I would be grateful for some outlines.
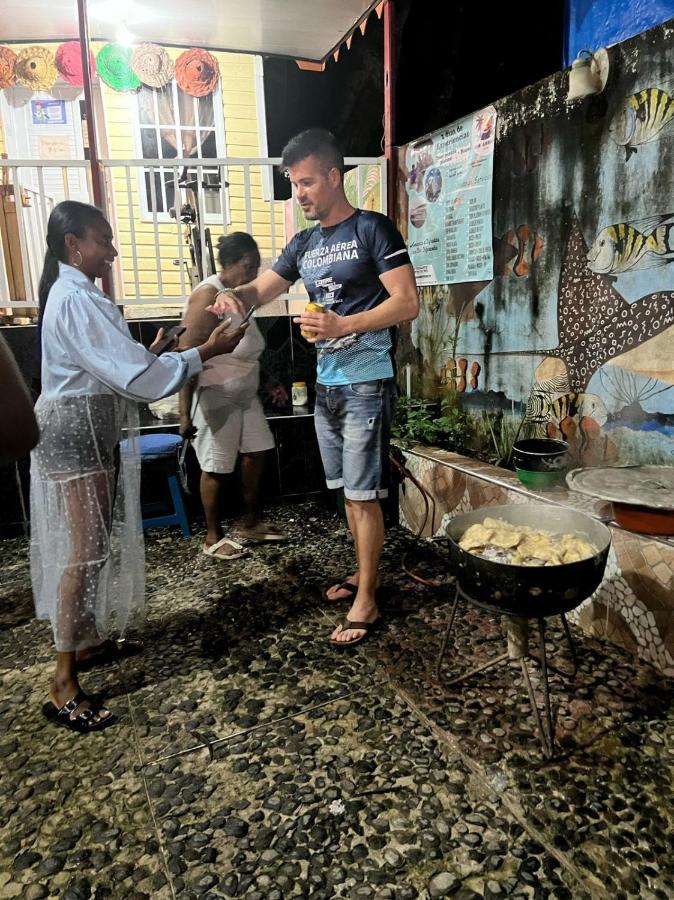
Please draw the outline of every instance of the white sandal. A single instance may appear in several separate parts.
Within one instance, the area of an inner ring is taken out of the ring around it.
[[[246,549],[243,545],[230,538],[225,537],[220,540],[209,547],[203,545],[202,550],[203,554],[220,561],[228,561],[237,559],[250,554],[250,551]],[[217,554],[218,549],[226,545],[237,551],[230,554]]]

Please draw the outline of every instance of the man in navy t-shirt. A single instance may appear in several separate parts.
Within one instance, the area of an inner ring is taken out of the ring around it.
[[[352,599],[351,610],[330,637],[334,648],[341,649],[362,642],[381,620],[376,601],[378,568],[384,537],[383,516],[379,500],[387,495],[390,428],[397,392],[394,376],[394,326],[417,317],[419,302],[412,266],[403,239],[389,219],[381,214],[353,208],[345,196],[343,182],[343,157],[332,135],[321,129],[310,129],[293,138],[284,148],[282,161],[306,218],[319,224],[295,234],[272,268],[237,290],[219,296],[212,310],[217,313],[267,303],[286,291],[290,285],[301,277],[312,301],[325,307],[322,313],[303,312],[296,320],[318,349],[315,419],[316,431],[328,487],[343,487],[347,517],[356,547],[357,571],[328,589],[325,597],[331,602]]]
[[[301,231],[290,241],[273,267],[273,271],[291,284],[301,277],[311,300],[343,317],[375,308],[389,295],[380,278],[381,274],[409,265],[409,257],[403,239],[391,221],[379,213],[355,209],[342,221],[328,228],[322,225]],[[341,385],[371,380],[391,378],[394,373],[392,328],[384,328],[360,333],[351,332],[328,340],[317,340],[318,362],[318,383],[325,385]]]

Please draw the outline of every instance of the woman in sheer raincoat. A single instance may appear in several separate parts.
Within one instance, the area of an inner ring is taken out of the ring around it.
[[[235,348],[242,336],[242,328],[226,334],[227,321],[217,327],[203,345],[183,353],[169,352],[159,357],[132,339],[120,309],[93,282],[108,273],[117,254],[108,222],[98,208],[74,201],[64,201],[56,206],[49,217],[45,263],[39,290],[41,311],[42,391],[35,407],[41,438],[31,457],[31,570],[37,617],[51,621],[56,649],[56,668],[43,714],[58,724],[80,732],[99,730],[113,723],[113,714],[81,689],[78,679],[78,660],[104,650],[115,636],[123,636],[129,626],[142,622],[144,611],[144,553],[139,494],[140,462],[136,447],[137,401],[154,401],[179,390],[185,381],[201,371],[203,361]],[[120,437],[129,438],[120,454]]]

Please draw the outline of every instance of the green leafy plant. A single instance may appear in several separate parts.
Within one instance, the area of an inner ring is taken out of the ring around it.
[[[477,453],[480,457],[495,465],[507,468],[511,468],[512,447],[521,435],[524,423],[524,417],[516,419],[500,410],[495,412],[482,411],[482,416],[471,416],[469,429],[470,433],[469,443],[470,449]]]
[[[432,445],[454,450],[463,448],[467,434],[467,425],[465,413],[458,405],[448,404],[442,405],[437,401],[429,400],[400,398],[392,428],[392,434],[404,448],[417,444]]]

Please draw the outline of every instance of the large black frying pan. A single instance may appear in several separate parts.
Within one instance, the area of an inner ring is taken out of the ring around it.
[[[526,617],[552,616],[572,610],[597,589],[603,577],[612,536],[608,528],[586,514],[547,504],[534,503],[529,505],[511,505],[480,508],[453,518],[449,526],[450,552],[456,577],[461,588],[477,605],[496,613]],[[482,522],[486,517],[499,518],[516,525],[525,525],[557,534],[572,533],[590,541],[599,551],[590,559],[561,565],[538,567],[515,566],[483,559],[460,548],[458,543],[467,529],[474,524]]]

